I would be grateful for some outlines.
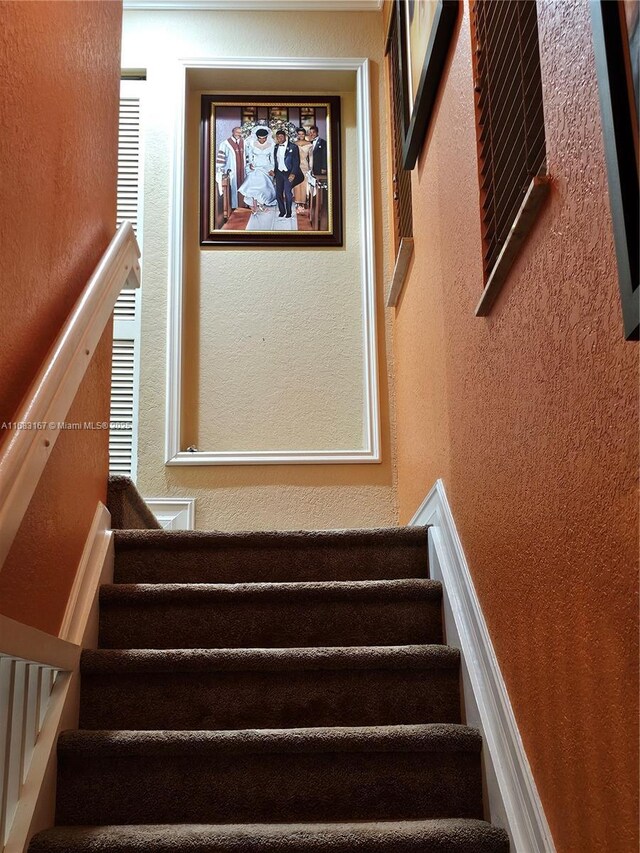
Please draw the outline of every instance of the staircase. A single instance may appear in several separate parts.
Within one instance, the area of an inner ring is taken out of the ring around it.
[[[413,528],[372,531],[231,534],[148,530],[116,531],[115,584],[102,588],[100,599],[100,649],[83,652],[80,729],[59,736],[56,827],[33,838],[29,853],[157,853],[230,851],[264,853],[356,853],[426,851],[449,853],[508,853],[507,834],[483,821],[480,734],[461,724],[458,651],[442,645],[441,586],[427,577],[426,530]]]

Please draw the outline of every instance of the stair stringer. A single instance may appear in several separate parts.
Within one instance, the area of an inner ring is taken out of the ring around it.
[[[443,614],[447,644],[460,650],[463,699],[466,724],[478,728],[482,733],[485,746],[483,752],[486,781],[486,807],[489,813],[486,819],[503,828],[509,835],[513,853],[555,853],[555,846],[519,732],[515,717],[447,498],[443,481],[438,479],[410,522],[408,526],[429,526],[429,557],[430,577],[443,583]]]

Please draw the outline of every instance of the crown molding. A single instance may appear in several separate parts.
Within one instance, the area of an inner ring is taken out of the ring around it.
[[[151,11],[291,11],[320,11],[329,12],[342,11],[346,12],[359,11],[381,11],[383,4],[383,0],[123,0],[124,11],[134,10]]]

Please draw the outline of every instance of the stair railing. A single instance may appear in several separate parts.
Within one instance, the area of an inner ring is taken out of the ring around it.
[[[132,225],[126,220],[118,230],[94,271],[27,393],[4,442],[0,446],[0,571],[59,434],[65,427],[64,422],[83,377],[112,312],[118,295],[123,288],[135,288],[139,286],[140,267],[138,261],[140,254]]]
[[[0,850],[5,850],[18,808],[21,794],[34,758],[41,765],[48,762],[48,752],[37,755],[38,739],[47,720],[47,711],[58,694],[65,694],[73,671],[77,667],[81,650],[80,646],[52,636],[0,615],[0,746]]]
[[[92,357],[112,313],[117,297],[123,288],[137,288],[140,280],[139,249],[131,224],[125,221],[119,228],[85,287],[32,383],[0,448],[0,572],[9,552],[59,434],[65,429],[65,420]],[[12,853],[16,824],[24,822],[27,829],[30,814],[21,814],[21,806],[30,787],[30,769],[40,780],[44,778],[62,709],[79,661],[81,646],[0,615],[0,851]],[[20,826],[22,836],[27,830]]]

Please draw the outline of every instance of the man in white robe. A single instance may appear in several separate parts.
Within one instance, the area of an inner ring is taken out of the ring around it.
[[[240,127],[233,127],[232,135],[221,143],[218,149],[216,160],[216,181],[220,195],[222,195],[222,178],[228,175],[231,200],[231,206],[234,210],[239,207],[238,188],[245,179],[245,160],[244,141]]]

